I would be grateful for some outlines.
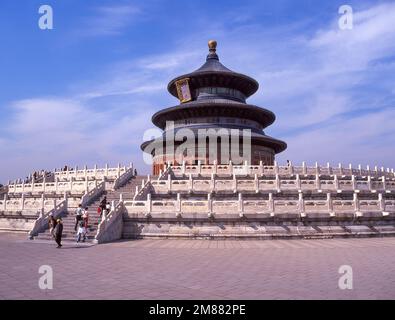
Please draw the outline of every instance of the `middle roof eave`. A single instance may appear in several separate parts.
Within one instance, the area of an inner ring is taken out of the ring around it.
[[[193,101],[161,110],[155,113],[152,117],[152,123],[162,129],[164,129],[166,125],[166,121],[171,121],[180,120],[188,118],[212,116],[232,117],[243,118],[259,122],[264,128],[270,125],[275,121],[275,117],[274,113],[266,109],[256,106],[223,99],[210,99],[205,101]]]

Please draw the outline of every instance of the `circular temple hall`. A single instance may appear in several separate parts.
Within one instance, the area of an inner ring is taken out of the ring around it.
[[[275,115],[272,111],[247,103],[246,100],[258,90],[259,85],[256,80],[246,75],[235,72],[225,67],[219,60],[216,50],[217,42],[212,40],[208,42],[209,50],[205,63],[198,69],[188,74],[179,76],[169,82],[168,90],[172,95],[180,100],[180,104],[159,111],[152,116],[152,123],[163,130],[162,137],[145,142],[140,146],[143,151],[152,155],[153,159],[153,174],[158,175],[160,171],[164,169],[165,164],[176,165],[183,163],[191,165],[204,164],[226,164],[230,161],[235,164],[248,163],[254,165],[261,163],[265,165],[272,165],[275,159],[275,155],[285,150],[287,146],[285,142],[266,135],[263,130],[275,121]],[[173,152],[186,141],[174,138],[178,133],[183,136],[181,130],[189,129],[194,135],[193,150],[188,152]],[[204,132],[204,144],[199,138]],[[169,144],[175,145],[173,149],[169,148]],[[248,146],[247,150],[243,149],[246,144]]]

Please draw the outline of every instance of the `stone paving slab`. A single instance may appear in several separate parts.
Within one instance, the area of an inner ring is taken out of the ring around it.
[[[219,299],[395,299],[395,238],[328,239],[296,240],[227,240],[159,240],[155,239],[124,241],[100,245],[65,242],[63,249],[57,249],[52,241],[29,241],[24,235],[0,233],[0,299]],[[53,290],[41,290],[38,285],[39,277],[38,269],[42,264],[51,266],[54,273]],[[350,265],[353,270],[353,290],[339,290],[338,283],[340,276],[338,270],[341,265]]]

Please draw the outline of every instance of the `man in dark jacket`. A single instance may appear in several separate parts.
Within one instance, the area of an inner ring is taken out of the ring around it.
[[[63,229],[63,225],[62,220],[60,217],[58,220],[57,218],[57,223],[54,231],[55,235],[55,240],[58,245],[57,248],[61,248],[62,247],[61,242],[62,235]]]
[[[101,211],[103,214],[103,212],[106,208],[107,200],[105,195],[100,204]]]

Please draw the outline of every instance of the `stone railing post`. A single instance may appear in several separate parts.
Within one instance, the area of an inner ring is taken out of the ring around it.
[[[188,193],[192,193],[193,188],[193,184],[192,173],[189,173],[188,186]]]
[[[326,202],[327,200],[328,211],[330,216],[334,216],[333,207],[333,203],[331,195],[331,193],[327,193],[327,198]]]
[[[300,190],[301,192],[301,184],[300,175],[298,174],[296,174],[296,186],[299,192]]]
[[[289,174],[292,175],[294,174],[294,167],[292,162],[290,160],[289,163]]]
[[[274,161],[274,170],[276,175],[278,175],[279,171],[279,167],[277,161]]]
[[[213,216],[212,204],[211,193],[209,193],[207,194],[208,208],[208,216],[211,217]]]
[[[24,210],[25,204],[25,195],[26,194],[22,193],[21,198],[21,208],[20,206],[21,210]]]
[[[274,203],[273,194],[271,193],[269,193],[269,197],[268,201],[269,207],[269,211],[271,216],[274,216],[275,206],[274,208]]]
[[[305,211],[304,201],[303,197],[303,193],[301,192],[299,192],[298,197],[298,201],[299,213],[301,217],[305,217],[306,216]]]
[[[343,170],[342,165],[340,162],[338,167],[339,167],[340,176],[341,175],[343,175]]]
[[[244,171],[246,175],[247,173],[247,176],[250,172],[248,164],[248,162],[246,159],[244,162]]]
[[[244,214],[244,210],[243,201],[242,193],[239,193],[238,196],[238,209],[239,215],[241,218]]]
[[[360,208],[358,196],[358,195],[359,194],[354,192],[353,197],[354,206],[356,215],[357,215],[357,217],[360,212]]]
[[[210,193],[214,192],[215,188],[215,186],[216,182],[214,173],[211,174],[210,185],[210,190],[209,188],[210,192],[209,190]]]
[[[201,174],[201,160],[198,160],[198,166],[197,164],[198,170],[198,174]]]
[[[85,192],[88,193],[89,191],[88,181],[88,177],[86,175],[85,178]]]
[[[305,161],[303,161],[302,164],[302,174],[306,175],[307,174],[307,170]]]
[[[44,214],[45,208],[45,203],[44,194],[41,194],[41,214]]]
[[[386,178],[384,174],[382,177],[382,180],[383,190],[386,191]]]
[[[320,168],[317,161],[316,163],[315,161],[315,167],[316,175],[319,176],[320,174]]]
[[[352,185],[353,190],[356,190],[356,180],[354,175],[353,173],[351,177]]]
[[[276,181],[275,185],[276,183],[276,188],[277,192],[281,192],[281,186],[279,176],[277,172],[276,177]]]
[[[3,199],[4,200],[3,203],[3,207],[4,213],[6,211],[7,207],[6,203],[7,205],[7,195],[5,192]]]
[[[233,172],[233,178],[232,182],[233,186],[233,192],[236,193],[237,193],[237,188],[238,190],[237,185],[237,179],[235,174]]]
[[[368,190],[371,191],[372,187],[371,180],[371,176],[369,175],[368,174],[367,179]]]
[[[380,192],[378,195],[379,206],[381,211],[385,211],[385,202],[383,196],[382,192],[381,194]]]
[[[327,162],[327,167],[328,175],[331,175],[332,173],[333,172],[331,166],[330,168],[330,164],[331,163]]]
[[[315,180],[316,184],[316,188],[319,193],[321,191],[321,187],[320,176],[319,174],[316,174],[316,180],[315,178],[316,182]]]
[[[181,168],[181,172],[184,176],[185,172],[185,168],[186,170],[185,165],[185,159],[184,161],[183,159]]]
[[[262,175],[263,175],[264,172],[263,163],[261,159],[259,162],[259,174]]]
[[[71,177],[69,182],[70,186],[70,192],[73,193],[73,182],[74,178],[72,177]]]
[[[149,192],[147,195],[147,214],[150,215],[152,211],[152,204],[151,195]]]
[[[339,184],[338,177],[337,175],[334,175],[334,180],[335,188],[338,192],[339,188]]]
[[[177,193],[176,211],[176,215],[179,216],[181,216],[181,197],[180,193]]]
[[[167,183],[168,193],[171,193],[172,186],[171,179],[171,174],[168,174]]]
[[[214,160],[213,164],[214,170],[214,172],[212,173],[216,174],[217,172],[217,160]]]
[[[228,170],[230,174],[233,174],[233,163],[231,159],[229,162],[229,165]]]
[[[255,192],[258,193],[259,193],[259,186],[258,175],[256,174],[254,174],[254,182]]]

